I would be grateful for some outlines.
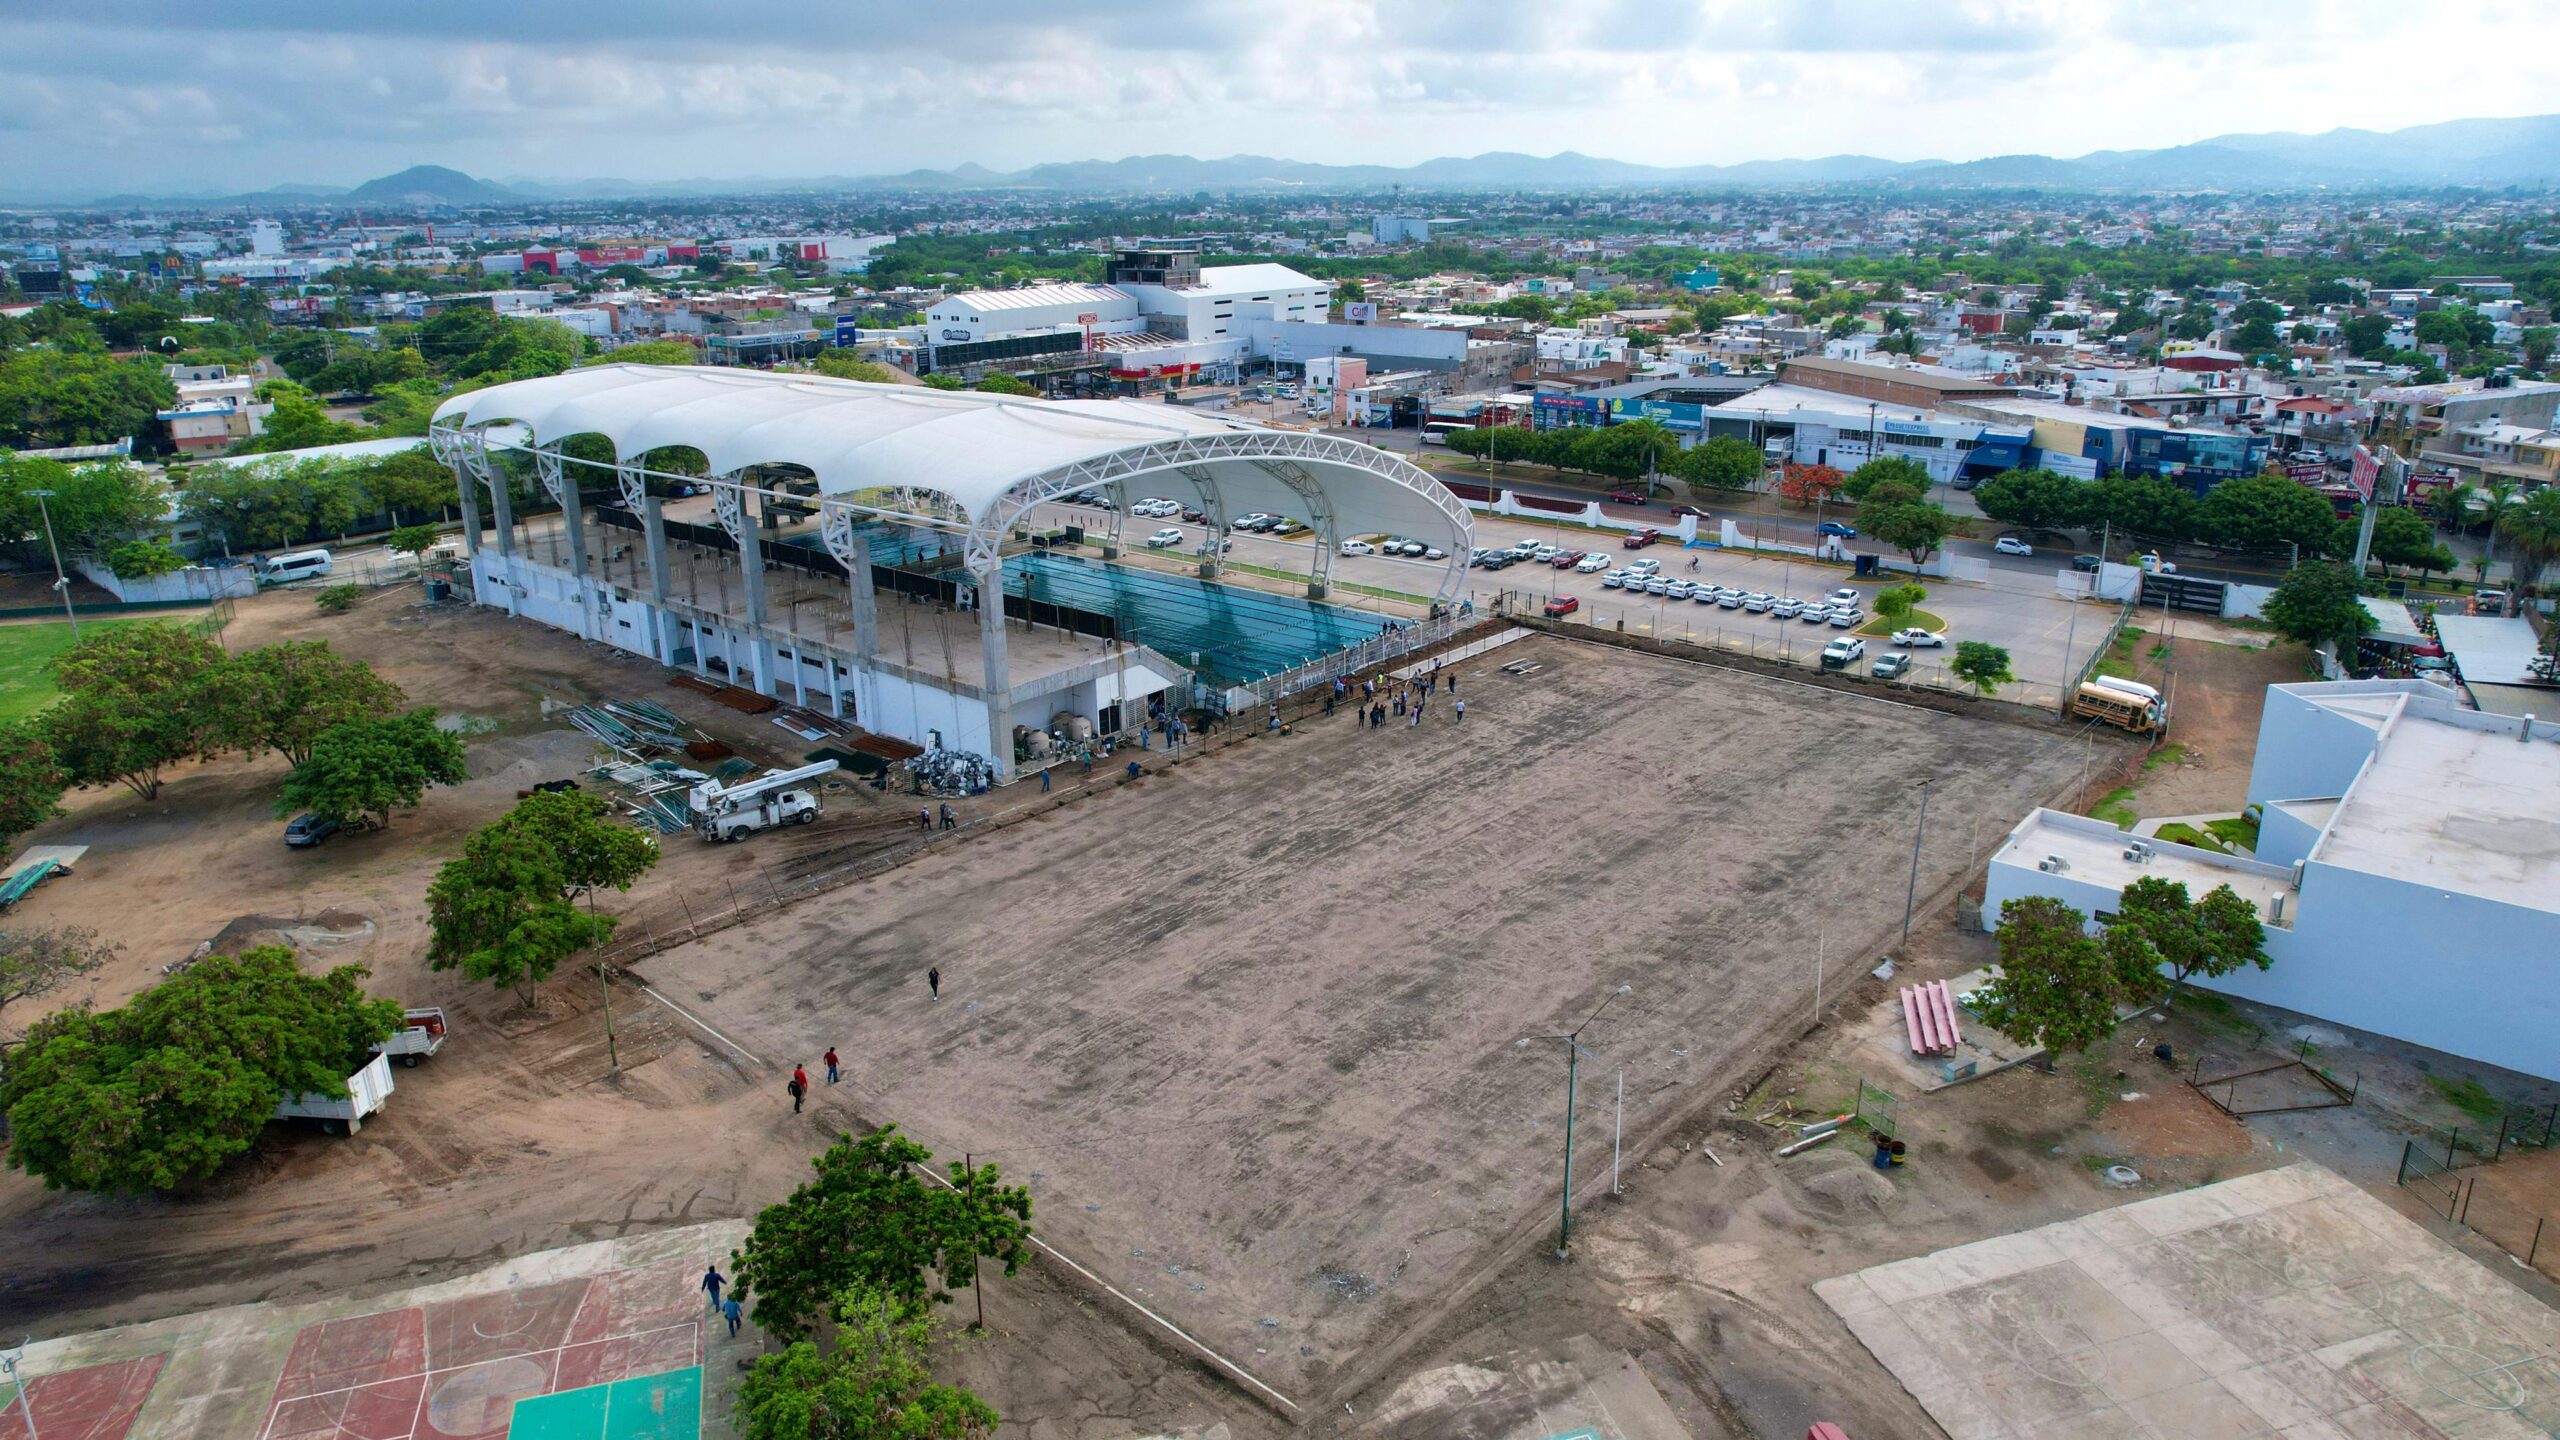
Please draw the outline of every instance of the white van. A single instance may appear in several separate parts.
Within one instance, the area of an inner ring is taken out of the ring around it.
[[[257,563],[256,571],[258,582],[263,585],[279,585],[307,578],[330,574],[333,554],[327,549],[310,549],[262,557]]]

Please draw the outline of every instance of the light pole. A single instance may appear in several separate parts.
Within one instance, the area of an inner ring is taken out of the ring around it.
[[[38,500],[48,543],[48,547],[57,575],[56,588],[61,595],[71,629],[74,644],[79,643],[79,627],[49,515],[49,507],[44,503],[56,493],[48,489],[35,489],[27,492]]]
[[[1919,814],[1916,824],[1909,880],[1907,885],[1905,914],[1903,918],[1900,950],[1907,961],[1908,941],[1913,910],[1916,900],[1916,883],[1931,780],[1925,779],[1920,784],[1920,797]]]
[[[1617,999],[1631,992],[1631,985],[1621,984],[1574,1031],[1545,1036],[1524,1037],[1515,1043],[1524,1048],[1536,1039],[1562,1040],[1568,1047],[1568,1090],[1564,1142],[1563,1182],[1560,1197],[1559,1239],[1556,1255],[1559,1260],[1569,1257],[1570,1203],[1572,1176],[1574,1108],[1578,1075],[1578,1057],[1584,1050],[1578,1039]]]

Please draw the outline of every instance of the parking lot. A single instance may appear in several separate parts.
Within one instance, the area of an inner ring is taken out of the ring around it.
[[[2114,605],[2065,601],[2050,578],[2069,558],[2056,554],[2053,568],[2035,572],[1995,569],[1989,582],[1921,581],[1930,594],[1921,607],[1945,621],[1943,647],[1914,650],[1908,683],[1963,688],[1946,671],[1959,641],[1983,641],[2008,649],[2017,683],[2003,689],[2000,697],[2033,705],[2059,705],[2062,687],[2104,637],[2116,613]],[[1469,568],[1463,594],[1484,611],[1505,595],[1531,602],[1532,614],[1556,596],[1575,598],[1571,622],[1701,645],[1814,668],[1826,644],[1846,632],[1824,624],[1608,587],[1604,573],[1530,563],[1495,571]],[[1860,592],[1859,612],[1873,618],[1872,593],[1909,577],[1852,580],[1849,565],[1797,557],[1755,555],[1705,546],[1680,549],[1672,541],[1628,550],[1624,533],[1516,517],[1477,515],[1473,544],[1492,549],[1527,541],[1571,550],[1598,549],[1616,569],[1637,558],[1656,560],[1665,578],[1814,601],[1844,586]],[[1421,597],[1436,593],[1445,562],[1372,554],[1336,556],[1334,602],[1408,615],[1412,608],[1355,589],[1363,586]],[[1303,575],[1313,563],[1311,534],[1285,539],[1237,531],[1229,558],[1244,564]],[[1122,525],[1133,553],[1160,527],[1181,533],[1162,553],[1191,558],[1207,538],[1202,526],[1179,519],[1132,515]],[[1043,523],[1094,525],[1096,510],[1050,506]],[[1860,671],[1895,648],[1884,636],[1869,636]],[[1416,535],[1414,541],[1446,546],[1448,537]],[[1714,521],[1701,521],[1701,534],[1715,534]],[[1850,553],[1873,548],[1850,540]]]

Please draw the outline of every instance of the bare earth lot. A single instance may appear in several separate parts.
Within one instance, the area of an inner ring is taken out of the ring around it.
[[[1543,666],[1526,679],[1470,663],[1462,729],[1435,702],[1424,726],[1359,732],[1345,716],[969,845],[649,962],[659,987],[694,996],[708,1021],[766,1059],[811,1061],[832,1042],[851,1060],[853,1102],[944,1151],[993,1155],[1032,1185],[1045,1235],[1302,1403],[1362,1378],[1394,1337],[1436,1314],[1491,1261],[1490,1245],[1551,1222],[1562,1106],[1562,1047],[1517,1039],[1571,1028],[1621,982],[1634,989],[1587,1038],[1602,1055],[1583,1070],[1581,1176],[1605,1189],[1613,1072],[1627,1069],[1627,1133],[1643,1137],[1810,1016],[1817,933],[1827,934],[1835,976],[1871,964],[1901,914],[1917,776],[1936,775],[1935,813],[2014,815],[2078,774],[2070,740],[1565,641],[1534,639],[1488,657]],[[1922,895],[1951,882],[1971,858],[1953,827],[1923,857]],[[929,964],[945,974],[938,1004],[922,983]]]

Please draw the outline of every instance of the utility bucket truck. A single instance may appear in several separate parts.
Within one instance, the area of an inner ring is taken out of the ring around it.
[[[838,769],[838,761],[828,760],[727,784],[708,779],[694,786],[688,796],[696,827],[707,841],[735,842],[766,828],[803,824],[816,819],[821,809],[815,793],[801,786]]]

